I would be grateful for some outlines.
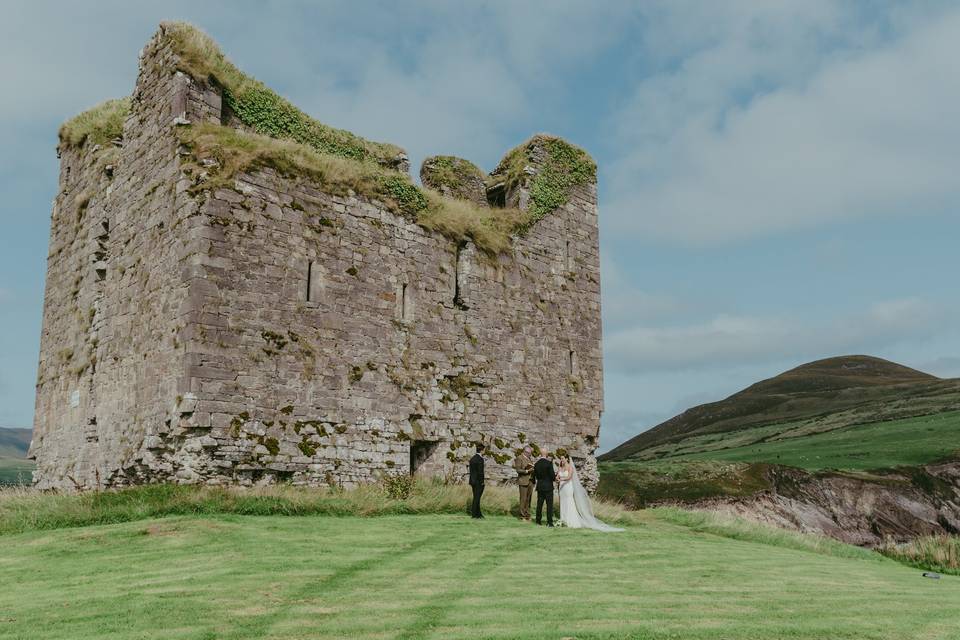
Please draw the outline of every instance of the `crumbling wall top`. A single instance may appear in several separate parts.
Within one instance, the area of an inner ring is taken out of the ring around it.
[[[172,71],[182,72],[209,91],[212,87],[223,99],[216,102],[220,122],[181,122],[177,134],[193,156],[185,159],[184,167],[192,173],[194,192],[231,185],[235,175],[269,166],[285,175],[306,177],[332,193],[356,193],[385,203],[390,209],[456,241],[471,240],[488,255],[511,251],[513,237],[527,233],[539,220],[568,202],[570,189],[596,180],[596,165],[584,151],[554,136],[537,135],[509,152],[490,176],[484,176],[473,163],[450,156],[436,156],[425,161],[421,174],[423,188],[413,183],[407,172],[409,164],[405,152],[395,145],[369,141],[348,131],[330,127],[315,120],[257,80],[243,73],[226,58],[215,41],[197,28],[183,22],[163,22],[154,41],[168,43],[175,54]],[[100,144],[118,137],[130,108],[129,98],[107,102],[68,121],[61,129],[61,146],[82,146],[87,139]],[[145,49],[145,57],[159,47]]]
[[[467,160],[453,156],[433,156],[425,159],[421,165],[420,174],[422,184],[426,187],[435,190],[443,195],[470,201],[484,207],[488,206],[485,181],[486,177],[478,167]]]

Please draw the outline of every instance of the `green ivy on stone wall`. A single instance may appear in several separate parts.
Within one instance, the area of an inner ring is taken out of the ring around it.
[[[257,80],[245,74],[226,58],[214,40],[194,26],[184,22],[167,22],[162,25],[180,59],[179,65],[187,74],[204,81],[211,80],[222,88],[224,101],[227,107],[239,121],[256,132],[270,137],[291,139],[321,152],[361,161],[369,160],[384,165],[393,165],[402,150],[394,145],[369,141],[350,132],[327,126],[312,118]]]
[[[530,200],[527,219],[517,226],[517,233],[524,234],[538,221],[568,202],[570,189],[594,181],[596,177],[596,164],[585,151],[557,137],[539,135],[509,152],[493,175],[492,180],[505,177],[508,190],[527,178],[526,168],[533,159],[532,154],[538,145],[542,145],[546,153],[546,158],[529,184]]]

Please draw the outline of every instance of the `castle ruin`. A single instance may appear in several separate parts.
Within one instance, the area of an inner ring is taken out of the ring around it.
[[[595,452],[602,408],[600,292],[595,165],[584,152],[554,137],[536,136],[511,152],[489,177],[464,160],[441,156],[424,161],[421,189],[410,180],[403,150],[323,126],[232,66],[203,34],[184,24],[164,24],[142,52],[133,96],[79,116],[61,130],[59,191],[53,204],[31,457],[38,461],[34,481],[39,488],[95,488],[151,482],[250,484],[282,481],[349,486],[395,472],[462,478],[476,441],[489,445],[488,478],[504,481],[514,478],[512,459],[525,442],[547,450],[565,449],[578,464],[587,484],[596,482]]]

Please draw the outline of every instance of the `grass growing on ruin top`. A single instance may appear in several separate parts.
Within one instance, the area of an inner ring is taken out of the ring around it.
[[[269,167],[288,177],[302,176],[311,179],[334,195],[345,195],[350,192],[380,200],[391,210],[455,241],[470,239],[485,253],[493,255],[508,251],[511,246],[511,235],[517,227],[527,223],[530,214],[518,210],[481,207],[467,201],[450,198],[413,184],[408,175],[382,168],[374,164],[328,154],[289,139],[278,139],[208,123],[180,128],[181,140],[189,146],[198,162],[193,168],[198,177],[205,171],[206,177],[197,183],[196,189],[232,188],[237,174]],[[203,159],[216,159],[218,167],[203,167],[198,163]]]
[[[59,130],[59,138],[61,146],[68,148],[77,148],[87,143],[103,145],[122,135],[124,121],[130,110],[131,98],[126,98],[108,100],[88,110],[81,113],[62,124]]]
[[[530,184],[531,198],[529,210],[480,206],[470,201],[446,196],[414,184],[406,173],[394,171],[403,150],[394,145],[368,141],[350,132],[326,126],[305,114],[260,82],[242,72],[226,58],[214,40],[191,24],[169,21],[161,26],[179,57],[181,70],[200,80],[212,81],[222,89],[225,111],[248,131],[208,123],[180,128],[181,140],[192,147],[196,161],[216,158],[217,167],[196,166],[197,189],[232,188],[235,175],[269,166],[287,177],[307,176],[334,194],[345,195],[351,192],[382,201],[389,209],[455,241],[472,240],[483,253],[492,256],[512,250],[512,236],[524,234],[535,223],[568,201],[569,189],[595,179],[597,166],[584,151],[556,137],[539,135],[514,149],[506,156],[491,179],[511,187],[527,179],[526,170],[535,149],[543,147],[546,157]],[[80,147],[88,141],[101,145],[121,135],[124,120],[130,111],[130,97],[104,103],[69,120],[60,129],[61,146]],[[467,161],[449,156],[437,156],[432,167],[431,183],[458,191],[470,177],[484,178],[479,168]]]
[[[288,138],[309,146],[321,152],[355,160],[372,160],[380,164],[392,165],[403,150],[392,144],[372,142],[347,131],[327,126],[312,118],[257,80],[244,73],[228,60],[213,39],[192,25],[182,22],[167,22],[162,25],[179,57],[182,70],[197,79],[215,81],[223,90],[224,103],[243,124],[264,135],[277,138]]]
[[[538,148],[542,147],[547,158],[530,182],[530,203],[528,209],[529,215],[524,227],[518,229],[521,233],[551,212],[567,203],[570,189],[596,180],[597,165],[586,152],[558,137],[539,134],[508,152],[488,179],[490,185],[503,182],[508,190],[527,179],[527,168],[534,160],[533,155]]]
[[[421,177],[429,181],[431,185],[444,186],[455,192],[461,191],[469,180],[478,178],[481,182],[485,181],[485,175],[477,166],[467,160],[453,156],[440,155],[425,159],[421,173]]]

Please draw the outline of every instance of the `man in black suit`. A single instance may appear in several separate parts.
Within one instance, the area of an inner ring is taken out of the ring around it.
[[[533,476],[536,486],[537,495],[536,522],[538,525],[542,524],[542,516],[543,506],[546,501],[547,507],[547,527],[553,527],[554,502],[553,497],[554,484],[556,479],[556,473],[552,461],[547,458],[545,453],[541,453],[539,458],[534,465]]]
[[[480,502],[482,494],[484,490],[484,461],[483,457],[484,447],[482,444],[476,444],[476,454],[469,460],[469,483],[472,488],[473,494],[473,499],[471,507],[471,516],[476,519],[481,519],[484,517],[481,512],[480,507]]]

